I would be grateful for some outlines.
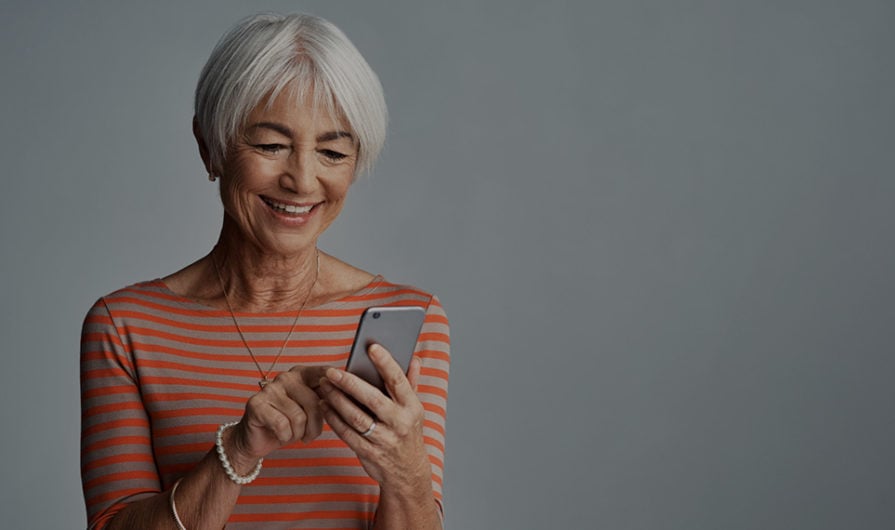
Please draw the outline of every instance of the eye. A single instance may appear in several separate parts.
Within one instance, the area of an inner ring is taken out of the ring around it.
[[[340,161],[346,158],[348,155],[329,149],[324,149],[319,151],[325,157],[332,161]]]
[[[286,146],[281,144],[256,144],[255,147],[265,153],[272,154],[277,154],[282,150],[286,149]]]

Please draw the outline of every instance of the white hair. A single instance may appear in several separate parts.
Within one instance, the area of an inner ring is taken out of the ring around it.
[[[290,82],[297,102],[312,94],[314,108],[326,110],[330,115],[344,118],[358,145],[357,174],[370,170],[385,141],[387,118],[387,110],[381,85],[377,76],[345,34],[333,24],[319,17],[297,14],[289,15],[257,14],[240,21],[223,36],[214,49],[200,75],[195,94],[195,114],[199,130],[208,148],[213,170],[220,170],[228,149],[255,107],[266,99],[269,105]]]

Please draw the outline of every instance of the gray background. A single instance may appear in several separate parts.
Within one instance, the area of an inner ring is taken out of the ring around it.
[[[604,2],[190,2],[3,3],[0,20],[2,194],[0,198],[3,358],[0,510],[6,528],[77,528],[85,525],[78,474],[78,334],[83,313],[98,296],[129,283],[165,275],[210,250],[222,216],[215,187],[207,182],[190,134],[191,94],[199,71],[217,38],[237,19],[256,10],[307,11],[328,17],[347,32],[383,79],[392,116],[388,147],[373,176],[357,183],[346,209],[321,247],[373,272],[424,287],[441,295],[453,323],[453,350],[447,453],[447,515],[451,529],[580,528],[651,529],[884,528],[895,519],[895,445],[893,225],[895,221],[895,5],[890,1],[615,1]]]

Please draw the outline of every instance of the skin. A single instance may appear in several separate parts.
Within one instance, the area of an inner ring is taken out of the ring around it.
[[[236,312],[294,311],[307,297],[309,308],[354,292],[370,282],[374,276],[320,252],[318,277],[316,241],[339,214],[355,174],[358,149],[343,121],[315,111],[307,101],[297,106],[288,89],[268,105],[262,102],[253,111],[220,168],[212,167],[206,144],[194,123],[194,131],[205,168],[219,177],[225,215],[218,243],[212,253],[164,280],[170,289],[209,306],[228,308],[211,259],[220,264],[223,286]],[[293,366],[248,400],[240,423],[223,433],[223,446],[235,470],[241,475],[249,474],[260,458],[299,440],[308,443],[321,434],[324,421],[357,455],[367,473],[381,485],[374,529],[412,528],[421,530],[442,528],[431,484],[431,470],[422,436],[423,408],[416,393],[421,364],[414,358],[406,376],[386,349],[373,345],[368,354],[386,383],[388,396],[343,369]],[[176,492],[177,510],[188,529],[223,528],[242,490],[226,476],[213,449],[182,480]],[[115,516],[108,528],[176,528],[168,507],[170,491],[130,504]],[[305,220],[276,213],[264,199],[297,205],[315,205]],[[374,421],[348,397],[368,407],[377,417],[375,430],[369,437],[360,436]]]

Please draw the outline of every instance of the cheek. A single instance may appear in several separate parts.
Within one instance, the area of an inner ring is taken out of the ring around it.
[[[223,202],[228,205],[237,205],[242,202],[245,188],[243,181],[239,178],[231,175],[222,179],[221,193]]]
[[[230,166],[223,176],[222,181],[222,194],[226,193],[231,204],[238,204],[245,201],[256,192],[260,192],[266,182],[270,180],[269,174],[273,172],[269,164],[240,160],[240,157],[233,157],[237,159]]]
[[[346,197],[352,183],[353,173],[345,173],[325,180],[327,199],[332,202],[342,202]]]
[[[336,190],[336,195],[338,196],[338,200],[343,201],[346,197],[350,188],[350,183],[343,185]]]
[[[252,189],[262,185],[283,172],[284,161],[274,159],[266,158],[255,153],[240,151],[233,154],[229,159],[230,163],[226,169],[228,169],[227,173],[231,175],[234,181],[239,181],[241,189]]]
[[[245,178],[246,173],[239,170],[242,168],[234,168],[234,170],[224,176],[221,181],[221,198],[224,208],[233,216],[240,218],[250,218],[255,204],[256,194],[252,189],[257,187],[257,183],[253,182],[251,178]]]

